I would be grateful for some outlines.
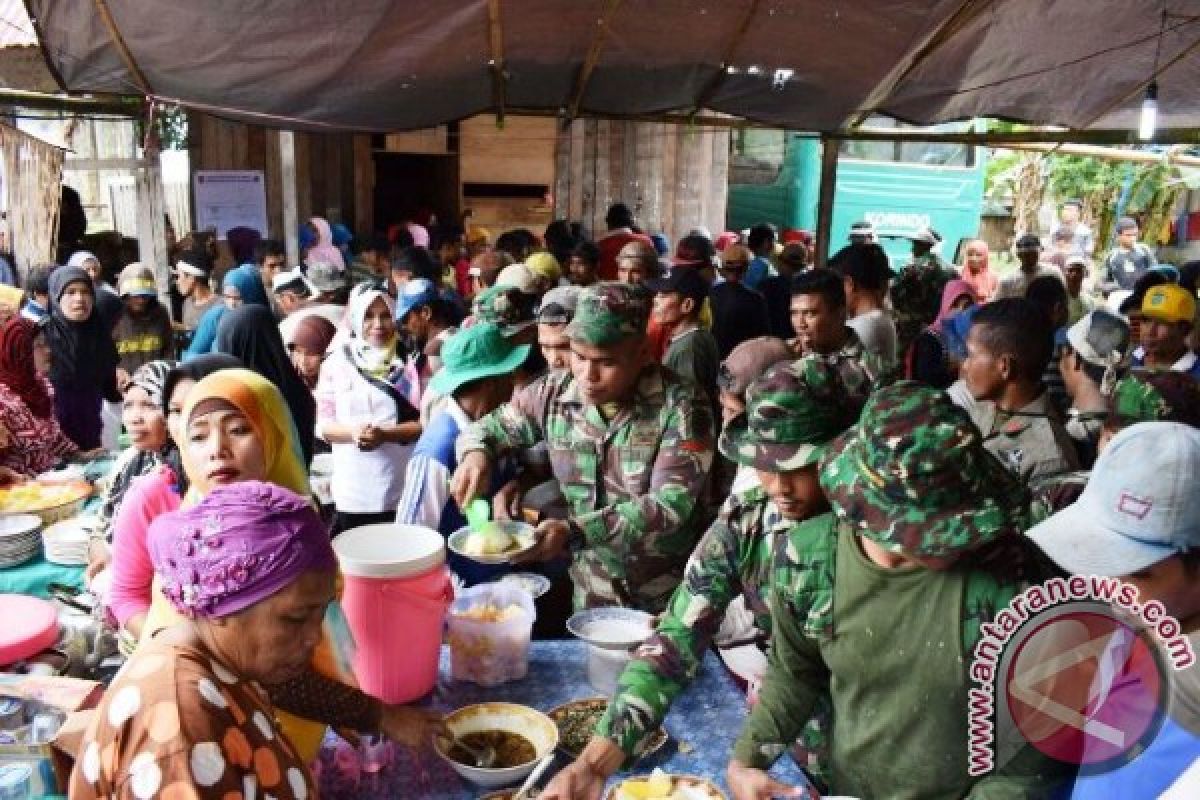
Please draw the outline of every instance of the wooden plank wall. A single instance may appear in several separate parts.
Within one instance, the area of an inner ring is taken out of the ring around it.
[[[704,226],[715,234],[724,229],[727,199],[729,131],[689,127],[663,123],[586,120],[575,120],[569,129],[558,134],[555,150],[555,216],[582,221],[594,237],[605,230],[604,218],[609,205],[620,200],[630,205],[641,224],[648,232],[663,232],[674,242],[696,226]]]
[[[371,160],[370,136],[362,134],[327,134],[295,133],[298,218],[303,221],[314,215],[324,216],[332,222],[341,222],[357,232],[373,228],[373,188],[374,172]],[[263,170],[265,175],[269,237],[283,239],[282,185],[278,130],[231,121],[205,114],[189,112],[189,147],[192,170]]]

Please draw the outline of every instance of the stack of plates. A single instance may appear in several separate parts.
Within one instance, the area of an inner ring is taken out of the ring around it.
[[[54,524],[46,528],[42,536],[44,544],[46,560],[52,563],[69,566],[80,566],[88,564],[88,549],[90,530],[92,520],[84,518],[72,518]]]
[[[36,516],[28,514],[14,514],[0,517],[0,568],[10,567],[22,564],[32,559],[39,553],[41,542],[41,520]]]

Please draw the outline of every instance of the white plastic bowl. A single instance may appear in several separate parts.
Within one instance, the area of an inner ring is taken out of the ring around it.
[[[554,751],[558,743],[558,728],[550,717],[530,707],[511,703],[489,702],[464,707],[453,712],[445,718],[446,725],[456,738],[471,733],[492,730],[508,731],[522,735],[532,743],[535,749],[535,758],[523,765],[506,768],[480,768],[462,764],[448,757],[445,747],[451,743],[441,740],[435,742],[435,750],[464,779],[483,788],[493,789],[514,785],[526,778],[544,756]]]

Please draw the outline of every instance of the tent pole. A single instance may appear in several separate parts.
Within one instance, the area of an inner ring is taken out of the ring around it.
[[[578,73],[566,115],[562,123],[563,130],[567,130],[572,122],[578,115],[591,76],[599,60],[609,30],[608,23],[621,5],[622,0],[608,0],[602,16],[597,22],[597,27],[584,62]]]
[[[818,201],[814,265],[821,268],[826,265],[830,242],[838,158],[840,144],[838,140],[822,137],[822,151],[820,183]]]
[[[289,130],[278,131],[280,151],[284,237],[287,262],[289,268],[299,265],[298,230],[298,223],[294,132]]]
[[[488,0],[488,27],[490,56],[489,67],[491,73],[493,109],[496,116],[497,127],[503,127],[506,110],[506,86],[507,74],[505,68],[503,45],[503,33],[500,6],[500,0]]]

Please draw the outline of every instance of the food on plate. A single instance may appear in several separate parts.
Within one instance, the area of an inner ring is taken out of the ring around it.
[[[458,740],[477,752],[481,752],[488,748],[495,749],[495,761],[490,768],[502,769],[520,766],[536,759],[536,750],[532,742],[526,737],[511,731],[497,729],[473,732],[461,735]],[[474,767],[476,757],[456,743],[446,754],[453,760]]]
[[[0,489],[0,513],[5,514],[44,510],[80,500],[91,494],[92,490],[91,485],[83,481],[49,484],[30,481],[10,487]]]
[[[650,627],[635,620],[599,619],[588,625],[586,632],[589,640],[597,644],[616,644],[628,642],[638,642],[648,638],[651,632]]]
[[[702,779],[685,776],[673,776],[656,769],[649,777],[628,779],[617,785],[610,795],[611,800],[724,800],[724,795],[711,783]]]
[[[496,556],[525,549],[531,542],[529,537],[506,530],[505,526],[498,522],[489,522],[480,530],[473,530],[466,536],[462,546],[463,553],[470,556]]]
[[[608,699],[600,697],[569,702],[548,712],[559,730],[559,746],[573,758],[577,758],[592,736],[597,724],[607,708]],[[661,726],[647,744],[643,757],[660,749],[669,737],[667,733]]]

